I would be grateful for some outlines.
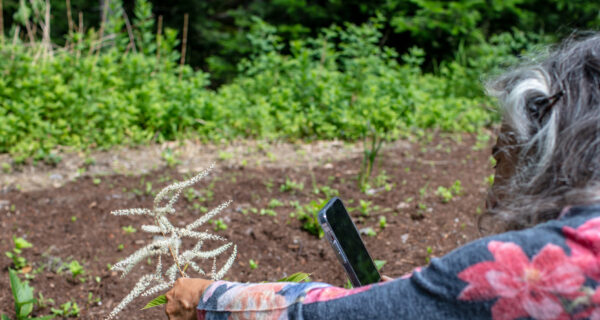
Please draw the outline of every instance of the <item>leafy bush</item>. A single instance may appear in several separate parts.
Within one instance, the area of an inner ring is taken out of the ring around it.
[[[248,37],[253,47],[252,57],[239,63],[240,75],[231,83],[214,91],[206,88],[210,84],[208,74],[177,63],[178,54],[174,49],[178,42],[175,30],[166,29],[159,38],[149,31],[153,27],[147,2],[137,0],[133,29],[134,42],[129,38],[120,14],[109,15],[106,24],[113,36],[101,41],[99,33],[92,29],[73,33],[71,45],[51,50],[43,43],[25,44],[18,35],[0,45],[0,144],[0,152],[10,152],[17,161],[32,157],[52,163],[58,161],[52,151],[60,145],[77,149],[104,148],[120,144],[136,144],[193,137],[216,141],[240,138],[329,139],[356,140],[371,136],[386,140],[394,139],[411,128],[438,128],[449,131],[474,131],[495,119],[486,99],[471,89],[479,84],[458,82],[470,66],[462,64],[443,66],[439,75],[425,74],[420,70],[424,52],[416,47],[400,57],[393,49],[378,46],[382,38],[380,21],[376,19],[367,24],[325,28],[317,37],[287,42],[289,53],[283,51],[283,43],[272,26],[257,19]],[[120,12],[116,1],[111,3],[111,11]]]

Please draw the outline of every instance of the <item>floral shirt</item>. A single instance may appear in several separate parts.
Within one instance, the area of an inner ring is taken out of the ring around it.
[[[431,259],[431,264],[408,277],[352,289],[344,289],[321,283],[279,283],[247,284],[219,281],[212,284],[204,293],[197,307],[198,319],[399,319],[595,319],[600,320],[600,206],[573,207],[560,218],[526,230],[509,232],[477,240],[459,248],[440,258]]]

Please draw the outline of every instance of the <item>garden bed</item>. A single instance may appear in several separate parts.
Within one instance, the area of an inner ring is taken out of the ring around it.
[[[473,135],[455,136],[454,139],[436,137],[430,142],[399,142],[384,148],[375,168],[371,190],[364,192],[357,187],[356,179],[361,163],[361,154],[341,146],[334,157],[310,158],[310,154],[274,154],[272,161],[281,165],[266,165],[250,156],[224,156],[208,178],[195,187],[197,191],[181,198],[177,204],[178,212],[170,221],[189,222],[201,215],[204,208],[212,208],[231,198],[234,203],[217,217],[221,222],[205,226],[238,244],[238,257],[225,279],[237,281],[270,281],[300,271],[310,273],[311,279],[343,286],[347,279],[327,242],[302,229],[303,223],[297,219],[300,207],[307,209],[312,200],[319,202],[337,191],[350,211],[358,228],[370,232],[362,236],[373,258],[386,261],[382,273],[396,278],[427,262],[433,256],[438,256],[480,236],[477,226],[478,215],[484,210],[484,197],[492,169],[490,163],[490,146]],[[154,193],[174,179],[181,179],[187,175],[176,166],[157,169],[142,175],[117,174],[84,176],[60,186],[27,191],[4,188],[0,195],[1,234],[0,239],[0,312],[14,317],[13,303],[8,280],[8,269],[13,262],[3,254],[13,247],[13,236],[24,238],[34,246],[22,251],[30,267],[25,269],[37,296],[40,292],[45,299],[54,299],[54,305],[44,308],[36,307],[34,313],[43,316],[67,301],[75,301],[80,308],[79,317],[85,319],[103,318],[128,293],[143,272],[153,268],[145,262],[123,280],[107,267],[148,243],[152,239],[140,230],[140,224],[152,223],[145,217],[118,217],[110,215],[111,210],[151,206]],[[137,299],[119,317],[125,319],[159,319],[164,312],[162,308],[138,311],[149,300]],[[436,191],[441,187],[449,188],[460,180],[461,191],[444,200]],[[74,260],[83,265],[84,273],[74,278],[66,266]],[[308,157],[306,162],[290,162],[283,158]],[[210,261],[203,265],[210,270]]]

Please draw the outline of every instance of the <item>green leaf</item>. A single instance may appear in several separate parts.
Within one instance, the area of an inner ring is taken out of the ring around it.
[[[15,308],[18,318],[25,318],[32,312],[33,308],[33,303],[35,300],[33,296],[33,288],[29,286],[26,282],[21,282],[18,276],[16,271],[9,269],[9,275],[11,288],[12,292],[15,302]]]
[[[387,261],[385,260],[374,260],[374,265],[375,263],[376,268],[378,271],[385,265]]]
[[[3,314],[2,314],[0,318],[0,320],[10,320],[10,319],[7,315]]]
[[[154,307],[168,303],[165,295],[161,295],[148,302],[149,303],[140,310],[143,310],[148,309]]]
[[[31,320],[49,320],[54,318],[54,316],[52,315],[47,315],[47,316],[32,318],[28,319]],[[4,320],[3,318],[2,320]]]
[[[305,273],[301,272],[297,272],[287,277],[282,278],[277,281],[280,282],[297,282],[297,283],[305,281],[309,281],[309,278],[310,274]]]

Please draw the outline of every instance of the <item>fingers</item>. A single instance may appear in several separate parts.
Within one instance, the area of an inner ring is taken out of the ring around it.
[[[384,282],[393,281],[394,279],[388,276],[382,275],[381,278],[381,282]]]

